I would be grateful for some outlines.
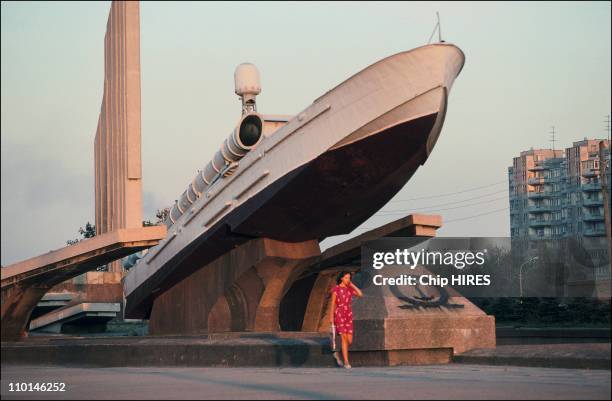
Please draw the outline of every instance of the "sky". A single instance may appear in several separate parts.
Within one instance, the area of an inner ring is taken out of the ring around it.
[[[573,140],[607,137],[605,119],[610,113],[611,42],[610,2],[472,3],[468,2],[274,3],[142,2],[141,7],[141,54],[143,209],[145,219],[154,219],[155,210],[171,205],[185,189],[198,169],[205,165],[240,117],[240,103],[233,90],[233,70],[240,62],[255,63],[261,74],[262,92],[258,97],[258,110],[265,114],[297,114],[324,92],[377,60],[427,43],[440,12],[442,38],[459,46],[467,56],[465,66],[452,88],[444,127],[431,157],[387,206],[351,234],[324,240],[322,248],[411,213],[441,213],[444,223],[438,236],[509,236],[507,168],[523,149],[550,147],[549,132],[554,124],[558,148],[570,146]],[[66,240],[78,237],[78,229],[94,219],[93,143],[103,92],[103,41],[110,2],[1,2],[1,264],[6,265],[64,246]]]

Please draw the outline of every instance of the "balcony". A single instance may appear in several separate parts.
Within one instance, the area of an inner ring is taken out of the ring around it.
[[[548,205],[539,205],[541,206],[531,205],[533,206],[528,206],[528,212],[531,213],[550,212],[557,209],[559,207]]]
[[[550,176],[548,177],[544,177],[543,180],[544,183],[552,183],[559,182],[561,179],[561,177],[557,176]]]
[[[548,240],[555,239],[558,237],[553,234],[547,234],[539,235],[531,233],[529,235],[529,239],[532,240]]]
[[[537,191],[535,192],[529,192],[528,194],[528,198],[533,199],[538,199],[549,198],[557,196],[558,195],[550,191]]]
[[[588,178],[595,177],[599,175],[599,169],[587,168],[582,171],[582,176],[586,178]]]
[[[600,214],[584,214],[583,217],[583,221],[590,222],[604,221],[604,216]]]
[[[575,192],[580,190],[581,186],[581,184],[577,184],[574,182],[568,182],[564,187],[564,191],[567,193]]]
[[[529,178],[527,182],[530,185],[540,185],[544,183],[544,177],[531,177],[533,178]]]
[[[543,165],[535,165],[535,166],[528,169],[528,171],[532,171],[533,172],[538,171],[542,171],[547,169],[547,167]]]
[[[593,183],[586,183],[581,185],[581,189],[586,192],[597,192],[601,191],[601,186],[600,182],[595,182]]]
[[[595,228],[588,228],[584,229],[584,233],[583,231],[584,236],[591,237],[595,237],[604,236],[606,235],[605,228],[603,227],[599,227]]]
[[[544,227],[553,225],[558,223],[559,221],[558,220],[542,219],[530,219],[529,222],[529,226],[532,227]]]
[[[601,199],[595,198],[584,198],[582,203],[584,207],[585,206],[601,206],[603,205],[603,201]]]

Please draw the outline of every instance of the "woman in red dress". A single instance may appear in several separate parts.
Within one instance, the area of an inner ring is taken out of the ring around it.
[[[338,277],[337,284],[331,291],[331,324],[335,325],[336,331],[341,336],[341,347],[344,363],[344,367],[350,369],[351,367],[348,358],[348,347],[353,343],[353,327],[352,304],[352,296],[362,297],[364,293],[351,282],[352,273],[342,271]]]

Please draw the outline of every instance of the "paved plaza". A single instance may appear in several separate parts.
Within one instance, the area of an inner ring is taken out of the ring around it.
[[[452,365],[369,368],[354,368],[350,370],[327,368],[140,368],[79,368],[3,365],[2,370],[1,399],[296,399],[610,399],[611,375],[610,370],[586,370],[451,364]],[[64,382],[66,391],[61,393],[41,392],[9,392],[9,382]]]

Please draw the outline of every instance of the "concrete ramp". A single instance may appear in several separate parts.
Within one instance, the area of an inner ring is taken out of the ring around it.
[[[130,229],[121,229],[102,234],[75,244],[1,268],[1,326],[2,341],[13,341],[25,336],[27,323],[30,318],[32,311],[47,291],[58,284],[95,268],[143,249],[156,245],[166,236],[167,230],[162,226],[154,226]]]

